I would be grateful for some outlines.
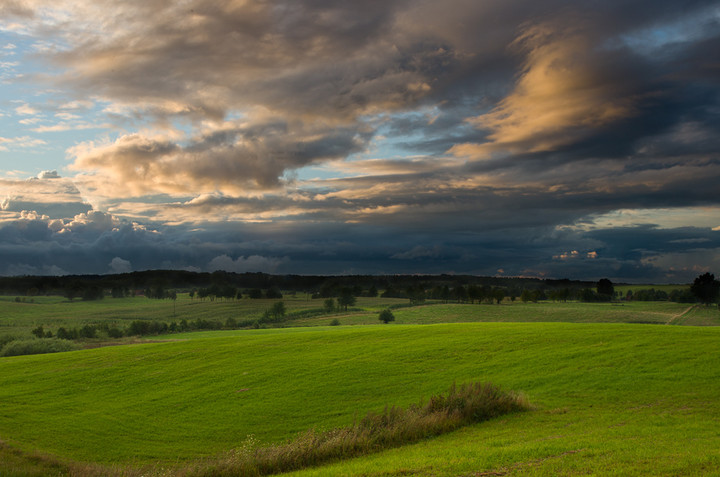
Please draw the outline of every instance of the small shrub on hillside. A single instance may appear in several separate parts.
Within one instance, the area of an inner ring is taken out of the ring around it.
[[[125,334],[128,336],[134,336],[155,335],[165,333],[168,331],[168,327],[167,323],[156,321],[152,321],[134,320],[129,326]]]
[[[395,321],[395,317],[390,309],[385,309],[380,312],[379,316],[379,320],[386,324],[392,321]]]
[[[122,330],[121,330],[115,326],[110,326],[112,327],[108,327],[107,332],[108,337],[113,338],[119,338],[123,337],[124,334]]]
[[[42,325],[41,325],[31,331],[32,334],[34,335],[38,338],[52,338],[52,332],[50,331],[45,331]]]
[[[0,335],[0,350],[7,344],[13,341],[29,339],[29,337],[27,336],[9,335]]]
[[[85,338],[95,338],[97,335],[97,330],[95,326],[91,325],[84,325],[79,331],[78,333],[80,337]]]
[[[339,320],[340,319],[334,318],[330,323],[331,326],[339,326],[341,324]]]
[[[56,337],[63,340],[74,340],[78,338],[78,331],[76,328],[66,329],[64,327],[60,327],[57,331]]]
[[[69,351],[80,349],[78,345],[66,340],[41,338],[43,339],[35,339],[17,340],[7,343],[0,351],[0,356],[14,356],[51,353]]]

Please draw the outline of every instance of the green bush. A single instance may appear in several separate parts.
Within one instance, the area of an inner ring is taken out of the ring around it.
[[[395,321],[395,317],[390,309],[385,309],[380,312],[379,316],[379,320],[382,321],[386,324],[392,321]]]
[[[110,338],[119,338],[123,337],[123,331],[118,328],[115,326],[112,326],[107,328],[107,333]]]
[[[4,357],[37,354],[41,354],[70,351],[81,349],[78,345],[67,340],[42,338],[44,339],[28,339],[12,341],[4,345],[0,351],[0,356]]]
[[[22,336],[11,334],[7,334],[9,335],[0,335],[0,350],[7,344],[13,341],[29,339],[29,337],[27,336]]]

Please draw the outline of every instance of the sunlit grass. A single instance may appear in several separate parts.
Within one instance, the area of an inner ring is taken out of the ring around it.
[[[321,430],[350,425],[357,416],[392,405],[405,406],[444,390],[449,382],[490,381],[525,393],[538,410],[528,414],[503,418],[412,446],[311,471],[326,475],[411,471],[420,475],[455,475],[491,469],[542,469],[547,475],[556,467],[582,473],[592,469],[630,469],[637,474],[652,474],[658,464],[665,469],[698,469],[717,463],[720,381],[717,357],[720,353],[720,328],[611,324],[519,323],[474,323],[419,326],[387,325],[227,332],[229,336],[81,351],[0,359],[0,438],[25,450],[36,450],[82,461],[153,464],[159,460],[168,464],[221,454],[243,443],[251,433],[261,443],[277,443],[313,428]]]

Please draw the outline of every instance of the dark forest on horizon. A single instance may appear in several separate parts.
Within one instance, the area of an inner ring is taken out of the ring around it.
[[[467,275],[348,275],[332,276],[310,275],[277,275],[251,272],[239,273],[221,271],[209,272],[198,272],[178,270],[150,270],[126,273],[101,275],[23,276],[0,277],[0,295],[64,295],[69,288],[97,287],[107,291],[116,288],[139,291],[161,287],[179,292],[186,292],[205,287],[234,287],[242,289],[278,289],[290,292],[319,293],[340,288],[352,288],[364,293],[371,289],[404,291],[410,287],[421,286],[425,288],[444,287],[455,288],[459,286],[500,287],[508,290],[539,289],[560,289],[567,288],[575,290],[595,287],[597,282],[565,279],[548,279],[517,277],[486,277]]]

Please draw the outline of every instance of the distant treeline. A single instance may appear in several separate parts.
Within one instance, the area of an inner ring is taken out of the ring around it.
[[[417,304],[427,299],[475,303],[501,301],[505,297],[527,301],[549,300],[558,301],[578,300],[586,302],[620,300],[694,302],[698,299],[684,286],[670,292],[652,289],[629,292],[624,296],[614,292],[612,283],[605,278],[597,282],[562,279],[543,279],[516,277],[484,277],[465,275],[353,275],[343,276],[273,275],[262,273],[236,273],[220,271],[210,273],[170,270],[153,270],[110,275],[33,276],[0,277],[0,294],[27,297],[46,295],[61,295],[70,299],[95,300],[107,297],[119,298],[139,295],[156,299],[175,299],[179,292],[189,293],[191,297],[202,300],[209,299],[273,298],[281,299],[284,293],[306,293],[315,298],[339,297],[345,295],[375,297],[406,298]]]
[[[595,287],[595,282],[570,280],[566,279],[558,280],[527,278],[482,277],[466,275],[388,275],[384,276],[366,275],[331,276],[296,275],[273,275],[262,273],[236,273],[220,271],[208,273],[172,270],[153,270],[119,274],[105,275],[29,276],[0,277],[0,294],[28,296],[49,295],[59,295],[85,299],[94,299],[103,296],[130,296],[139,294],[155,296],[159,291],[175,290],[181,292],[208,290],[222,290],[227,292],[231,289],[256,290],[277,290],[308,293],[320,298],[338,296],[341,289],[351,289],[356,296],[371,295],[381,290],[388,296],[408,298],[407,291],[411,289],[440,290],[472,287],[503,288],[508,296],[514,294],[518,296],[525,290],[542,290],[547,293],[553,290],[567,289],[574,291]]]

